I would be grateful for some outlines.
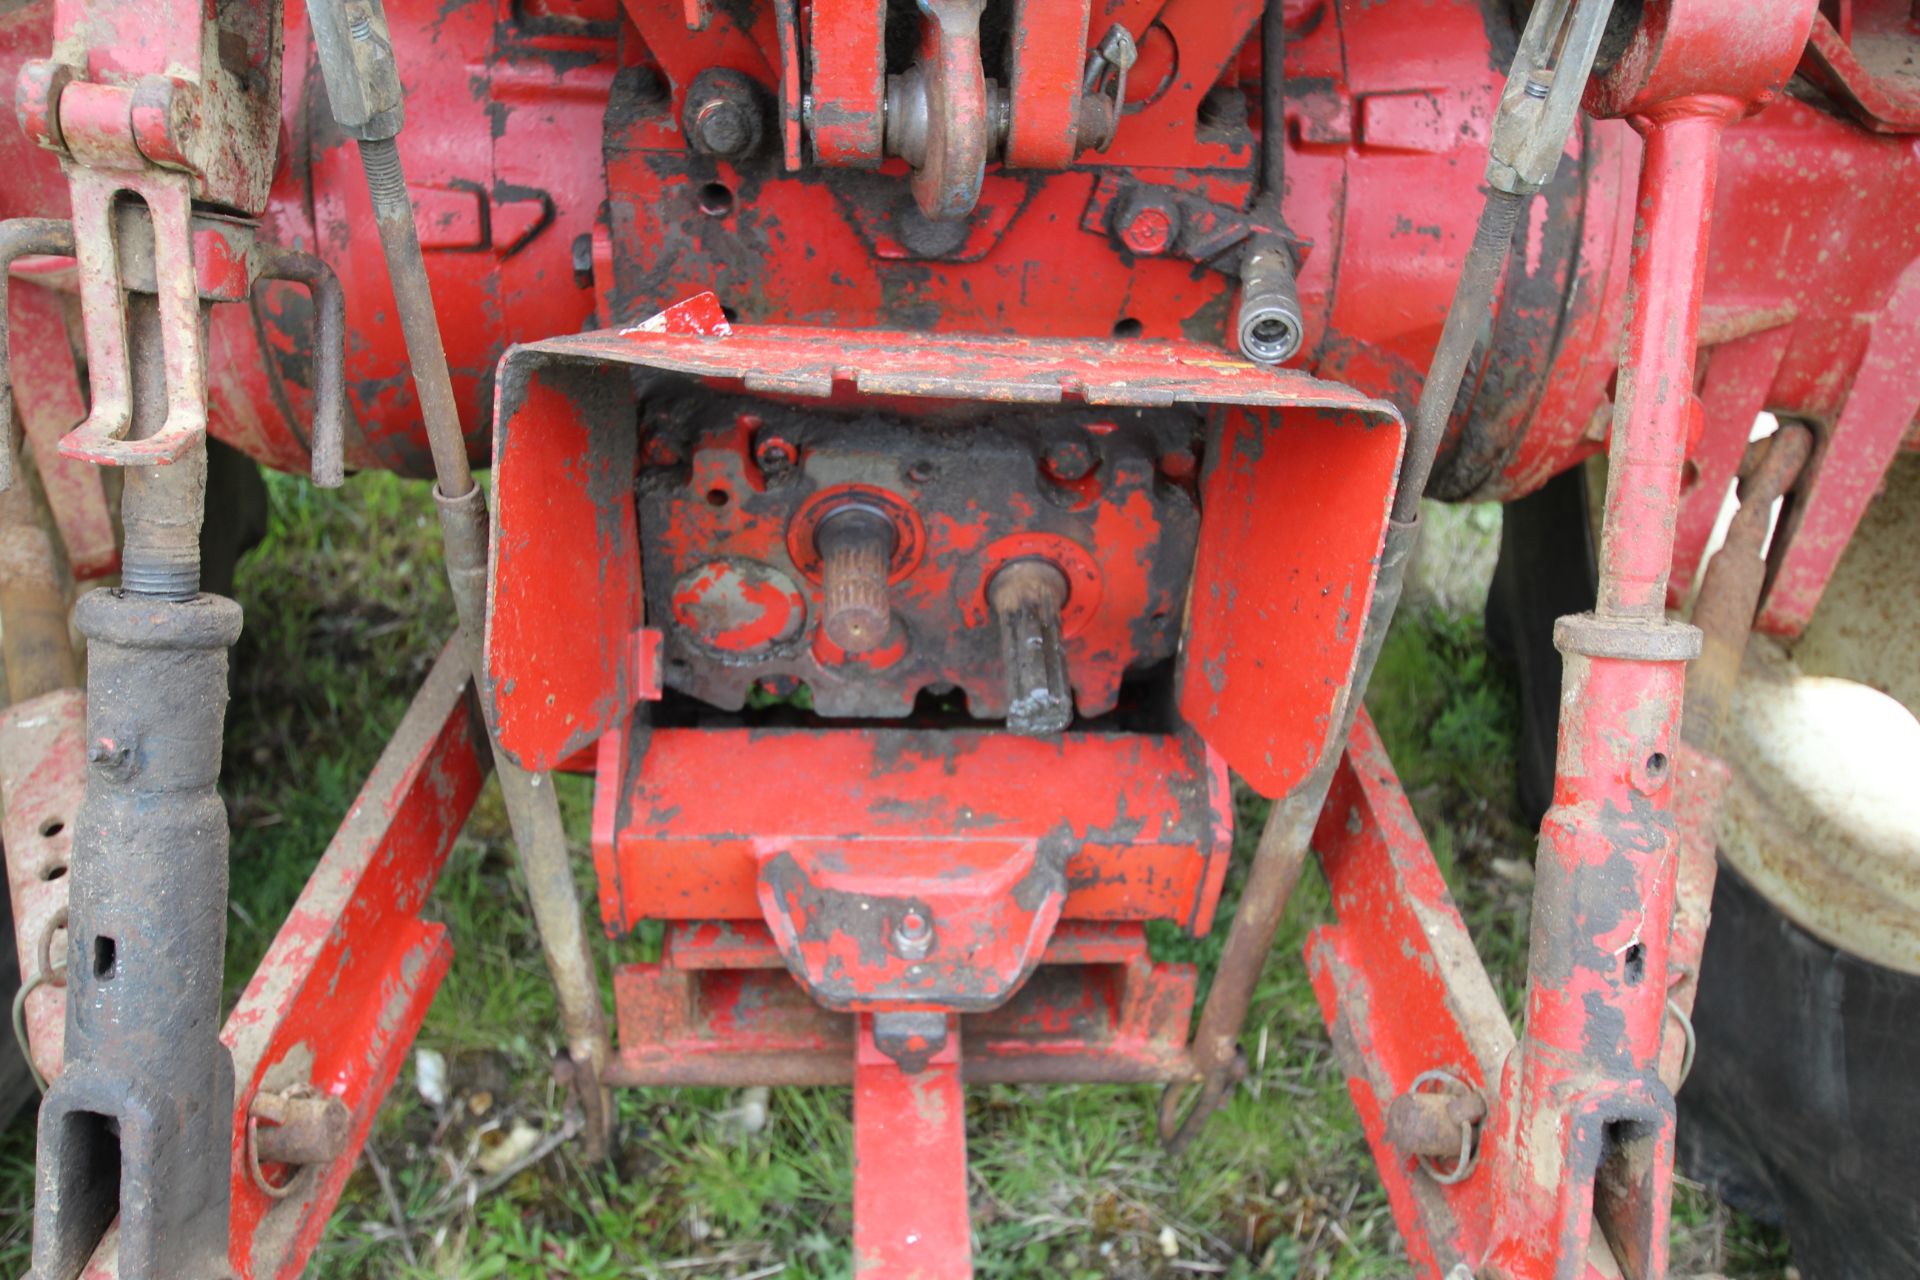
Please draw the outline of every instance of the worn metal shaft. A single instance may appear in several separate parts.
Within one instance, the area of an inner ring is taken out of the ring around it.
[[[1013,732],[1036,736],[1063,732],[1071,724],[1074,708],[1062,640],[1061,612],[1067,600],[1069,587],[1065,575],[1050,562],[1025,559],[1003,567],[989,584],[989,601],[1000,635],[1007,691],[1007,725]]]
[[[229,1053],[219,1039],[228,877],[226,810],[216,790],[227,694],[227,651],[242,627],[240,606],[216,595],[162,601],[125,591],[99,590],[81,600],[76,619],[88,640],[88,788],[74,825],[67,965],[66,1066],[42,1103],[33,1263],[35,1280],[68,1280],[79,1272],[118,1215],[120,1275],[128,1280],[189,1280],[226,1274],[234,1075]]]
[[[20,258],[40,254],[71,256],[74,250],[72,227],[66,220],[14,218],[0,221],[0,491],[9,488],[14,480],[14,427],[8,299],[11,264]]]
[[[484,670],[488,518],[485,494],[473,483],[444,349],[397,145],[390,139],[361,139],[359,146],[432,452],[447,567],[464,647],[477,679]],[[595,967],[587,942],[566,838],[550,776],[522,770],[499,749],[488,697],[482,698],[504,803],[524,872],[547,966],[555,985],[575,1081],[587,1115],[585,1146],[590,1159],[605,1155],[612,1108],[599,1080],[612,1052]]]
[[[439,488],[450,497],[461,497],[474,486],[439,325],[396,142],[390,138],[359,142],[360,154],[412,370]]]
[[[827,515],[815,533],[815,546],[821,557],[824,604],[821,627],[829,640],[848,652],[861,655],[880,647],[887,639],[892,616],[888,595],[890,565],[896,540],[893,527],[884,515],[862,508],[850,508]]]
[[[1721,547],[1708,564],[1695,600],[1692,622],[1702,631],[1702,653],[1688,667],[1682,737],[1701,750],[1715,752],[1746,652],[1766,574],[1765,552],[1773,505],[1795,482],[1812,452],[1812,432],[1800,423],[1783,424],[1762,448],[1751,471],[1740,481],[1738,510],[1731,520]]]
[[[495,745],[495,769],[522,866],[546,964],[555,987],[574,1078],[586,1113],[585,1150],[591,1160],[604,1156],[612,1114],[610,1099],[600,1081],[610,1058],[610,1037],[551,775],[524,770]],[[485,493],[476,486],[453,500],[436,493],[451,584],[463,646],[475,672],[483,671],[488,527]],[[480,698],[491,739],[495,742],[490,701]]]

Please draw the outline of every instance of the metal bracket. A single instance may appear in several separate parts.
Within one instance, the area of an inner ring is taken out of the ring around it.
[[[72,254],[78,261],[92,410],[61,443],[62,455],[111,467],[174,463],[204,435],[207,425],[201,303],[243,301],[260,278],[303,284],[314,297],[316,407],[310,437],[312,479],[323,488],[342,484],[345,416],[345,301],[337,276],[323,260],[304,252],[255,244],[252,222],[193,211],[184,177],[158,170],[138,174],[71,168],[74,222],[33,219],[0,224],[0,269],[20,256]],[[165,425],[153,435],[133,442],[124,438],[132,422],[133,404],[125,296],[128,291],[158,295],[168,408]],[[9,343],[0,322],[0,391],[11,390]],[[0,490],[11,482],[11,448],[0,442]],[[10,395],[0,395],[0,432],[10,427]],[[139,196],[139,206],[119,200],[123,192]],[[0,279],[0,307],[7,301],[5,281]]]
[[[1530,195],[1542,189],[1555,173],[1612,10],[1612,0],[1544,0],[1533,7],[1515,55],[1493,125],[1485,180],[1496,189],[1514,195]]]
[[[1046,841],[941,840],[875,842],[757,841],[759,905],[790,972],[824,1007],[837,1010],[891,1010],[907,1008],[977,1011],[996,1007],[1012,996],[1040,962],[1067,896],[1065,844],[1053,849]]]
[[[1174,257],[1198,263],[1238,280],[1247,244],[1257,238],[1272,238],[1284,242],[1296,263],[1304,263],[1313,243],[1293,236],[1283,227],[1268,224],[1258,213],[1212,201],[1194,193],[1138,180],[1118,172],[1101,172],[1081,218],[1082,230],[1109,237],[1116,247],[1138,257]]]

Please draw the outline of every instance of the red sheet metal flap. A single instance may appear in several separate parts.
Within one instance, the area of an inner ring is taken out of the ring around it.
[[[1397,415],[1382,405],[1356,408],[1283,408],[1263,414],[1230,409],[1210,451],[1202,492],[1202,516],[1180,692],[1180,712],[1254,789],[1270,797],[1283,794],[1303,778],[1327,751],[1350,685],[1356,650],[1371,600],[1404,433]]]
[[[758,852],[764,841],[827,842],[884,851],[936,835],[963,845],[991,840],[1068,848],[1066,918],[1088,920],[1170,919],[1199,933],[1209,927],[1230,851],[1231,827],[1224,769],[1190,736],[1074,733],[1049,740],[989,731],[661,729],[653,728],[638,762],[613,751],[604,761],[597,785],[610,800],[593,837],[603,916],[611,934],[624,934],[645,918],[743,920],[761,916]]]

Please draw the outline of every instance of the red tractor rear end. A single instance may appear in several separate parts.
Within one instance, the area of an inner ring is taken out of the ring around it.
[[[1888,468],[1920,438],[1919,11],[1898,2],[1491,0],[548,0],[167,4],[44,0],[0,19],[23,132],[8,145],[11,399],[75,575],[120,578],[81,603],[86,693],[41,596],[0,597],[15,704],[0,732],[24,1025],[43,1074],[34,1276],[292,1275],[302,1269],[459,940],[421,913],[488,770],[497,769],[561,1013],[585,1154],[606,1153],[614,1088],[643,1085],[852,1085],[857,1275],[971,1275],[964,1085],[994,1081],[1164,1084],[1161,1133],[1181,1146],[1237,1083],[1247,1002],[1310,850],[1335,901],[1305,958],[1416,1273],[1438,1277],[1664,1276],[1677,1113],[1728,771],[1714,754],[1749,633],[1800,637]],[[227,845],[215,786],[235,604],[200,589],[207,436],[326,485],[357,468],[433,477],[460,628],[223,1031],[219,994]],[[1559,620],[1558,763],[1539,846],[1525,1023],[1511,1027],[1359,701],[1398,601],[1423,497],[1510,501],[1605,453],[1592,609]],[[663,958],[619,967],[605,1009],[550,774],[591,773],[598,925],[615,938],[665,921]],[[1233,842],[1232,777],[1274,802],[1235,913],[1216,921]],[[1228,937],[1202,1008],[1194,968],[1153,957],[1152,922]],[[37,864],[53,813],[73,827],[64,878]],[[1718,557],[1707,547],[1736,472],[1746,504]],[[1761,411],[1802,424],[1749,447]],[[120,469],[118,542],[102,468]]]

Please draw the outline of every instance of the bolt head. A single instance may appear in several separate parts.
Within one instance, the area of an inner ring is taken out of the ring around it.
[[[1085,441],[1071,438],[1054,442],[1048,447],[1044,459],[1045,469],[1054,480],[1071,483],[1085,478],[1095,467],[1094,453]]]
[[[793,442],[781,435],[770,434],[762,437],[755,445],[755,459],[764,474],[770,477],[783,475],[792,469],[798,461],[798,451]]]
[[[749,148],[755,131],[751,114],[737,102],[720,99],[708,101],[699,108],[695,116],[698,140],[703,149],[715,155],[737,155]]]
[[[1177,231],[1167,209],[1149,206],[1131,211],[1121,231],[1120,240],[1131,252],[1143,256],[1155,256],[1165,253],[1172,245]]]
[[[892,940],[895,951],[904,959],[916,961],[925,957],[930,950],[935,935],[930,918],[918,909],[909,909],[899,918],[894,927]]]

